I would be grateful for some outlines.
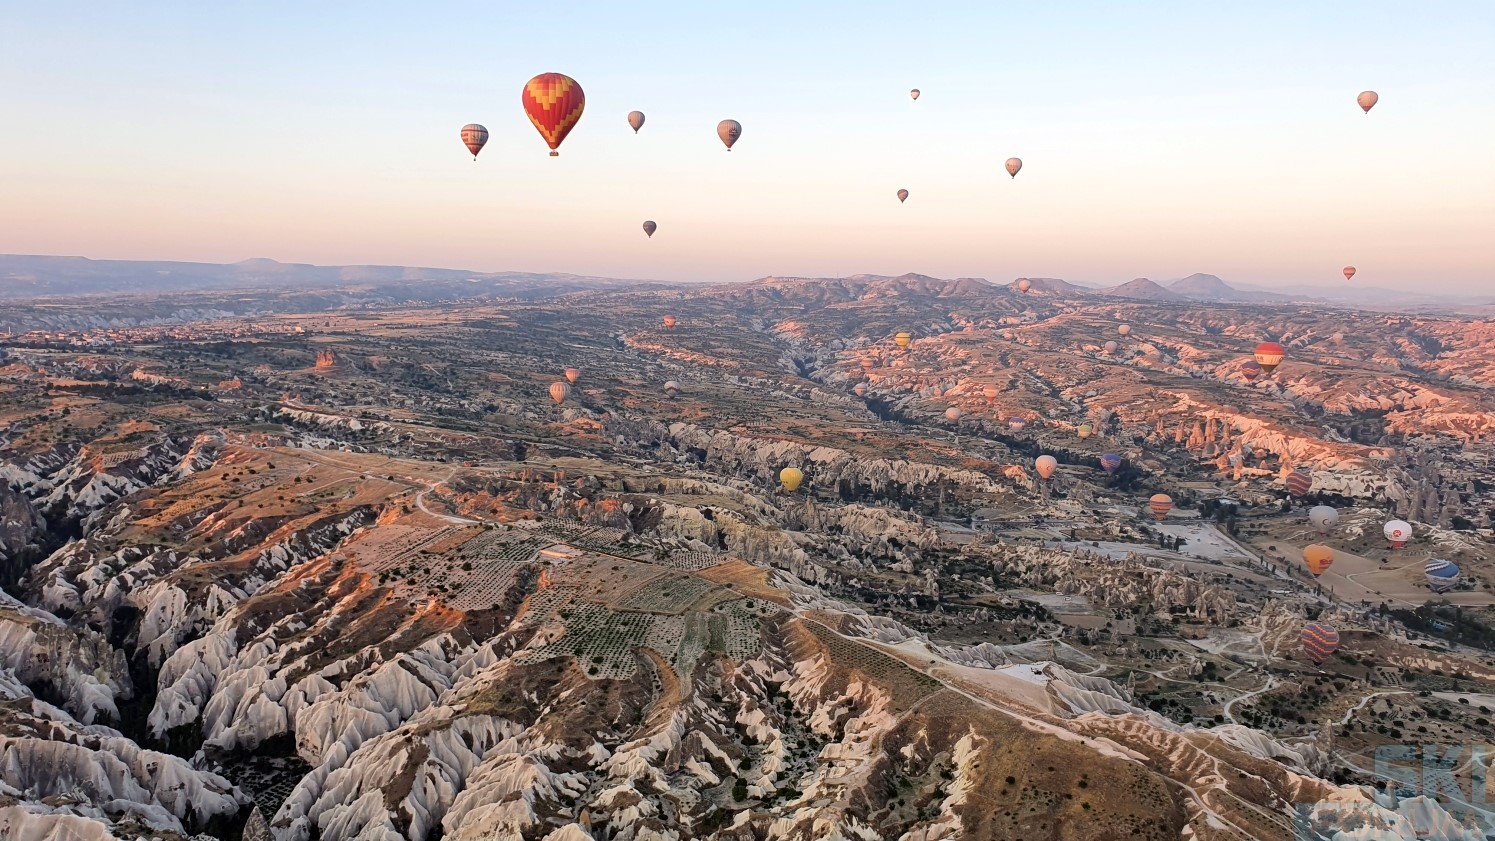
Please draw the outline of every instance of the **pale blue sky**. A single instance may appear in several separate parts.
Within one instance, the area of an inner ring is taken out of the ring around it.
[[[0,9],[0,251],[126,258],[230,261],[253,256],[321,263],[394,263],[694,280],[916,271],[942,276],[1060,276],[1092,284],[1211,271],[1233,281],[1279,286],[1333,283],[1348,262],[1366,285],[1495,292],[1495,57],[1495,3],[1150,3],[1141,11],[1118,4],[837,3],[802,12],[795,3],[442,3],[420,11],[395,3],[55,3]],[[570,74],[587,90],[587,113],[553,160],[518,106],[523,81],[544,70]],[[486,124],[493,136],[477,164],[462,150],[457,131],[470,120]],[[723,117],[743,123],[743,137],[728,155],[713,130]],[[1353,102],[1368,87],[1382,99],[1367,116]],[[624,121],[634,107],[649,117],[638,137]],[[1012,154],[1026,162],[1016,181],[1000,170]],[[645,218],[660,224],[652,241],[639,230]]]

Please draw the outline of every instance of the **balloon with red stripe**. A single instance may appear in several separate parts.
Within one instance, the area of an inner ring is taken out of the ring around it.
[[[1313,479],[1311,472],[1301,468],[1295,470],[1286,477],[1285,484],[1288,491],[1292,496],[1300,498],[1308,494],[1312,487]]]
[[[1300,635],[1300,641],[1305,651],[1316,666],[1320,665],[1336,651],[1340,644],[1340,637],[1336,629],[1326,624],[1315,622],[1310,622],[1305,625]]]
[[[521,97],[524,110],[534,126],[551,149],[550,156],[558,156],[558,148],[580,119],[585,105],[585,96],[581,86],[573,79],[560,73],[543,73],[532,78],[524,86]]]
[[[1281,362],[1285,355],[1285,347],[1277,342],[1262,342],[1256,346],[1254,355],[1255,359],[1265,373],[1270,374]]]

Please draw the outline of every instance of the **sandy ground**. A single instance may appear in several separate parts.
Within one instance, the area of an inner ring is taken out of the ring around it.
[[[1453,604],[1465,606],[1482,606],[1495,605],[1495,594],[1481,590],[1434,594],[1421,580],[1423,567],[1427,559],[1425,555],[1408,553],[1401,557],[1395,557],[1384,568],[1376,561],[1335,548],[1333,564],[1318,579],[1321,585],[1332,592],[1336,599],[1349,602],[1368,601],[1375,603],[1383,601],[1403,607],[1417,607],[1432,599],[1445,599]],[[1292,563],[1301,564],[1301,549],[1307,542],[1295,544],[1272,540],[1271,544]]]

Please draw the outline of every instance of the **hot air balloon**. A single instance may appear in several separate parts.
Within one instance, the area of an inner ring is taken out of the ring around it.
[[[645,116],[642,111],[633,110],[627,116],[628,124],[631,126],[636,134],[645,122]]]
[[[1022,167],[1022,160],[1016,157],[1011,157],[1006,160],[1005,164],[1005,168],[1011,177],[1015,178]]]
[[[945,409],[945,417],[951,421],[958,422],[962,416],[962,411],[958,407],[952,406]]]
[[[1316,666],[1320,665],[1334,653],[1339,646],[1340,640],[1338,632],[1332,627],[1322,623],[1310,622],[1305,625],[1300,635],[1300,641],[1305,651]]]
[[[920,95],[920,90],[916,88],[911,90],[910,93],[911,98],[916,101]]]
[[[1173,506],[1173,501],[1170,495],[1159,493],[1152,496],[1149,501],[1149,508],[1156,520],[1163,521]]]
[[[1026,427],[1027,423],[1025,418],[1018,416],[1014,416],[1007,419],[1007,424],[1009,428],[1016,431],[1020,431]]]
[[[802,471],[797,468],[791,467],[786,467],[781,470],[779,474],[779,480],[785,491],[792,493],[798,488],[802,481],[803,477]]]
[[[1413,532],[1411,525],[1403,520],[1394,519],[1384,524],[1383,531],[1392,548],[1397,549],[1402,548],[1411,537]]]
[[[671,380],[664,383],[664,388],[667,396],[674,397],[680,390],[679,382]]]
[[[901,203],[905,202],[909,195],[908,190],[904,189],[899,189],[896,194],[900,202]]]
[[[1378,96],[1376,92],[1367,90],[1360,93],[1357,97],[1357,103],[1366,114],[1378,101]]]
[[[544,73],[534,77],[526,83],[521,95],[523,107],[528,117],[551,149],[550,156],[558,156],[558,147],[580,119],[585,106],[585,97],[581,87],[574,79],[558,73]]]
[[[999,393],[999,392],[995,385],[989,384],[984,386],[982,391],[983,395],[988,402],[994,402]]]
[[[1255,347],[1254,358],[1266,374],[1270,375],[1280,363],[1285,355],[1285,348],[1279,342],[1261,342]]]
[[[852,388],[857,397],[861,398],[865,397],[868,392],[868,386],[864,383],[858,383]]]
[[[1313,507],[1307,515],[1311,525],[1322,535],[1329,535],[1337,525],[1339,520],[1337,510],[1329,506],[1322,505]]]
[[[1425,577],[1433,591],[1439,593],[1446,592],[1452,589],[1458,584],[1460,577],[1460,568],[1452,562],[1441,559],[1430,559],[1425,566]]]
[[[575,368],[567,368],[564,372],[564,376],[569,383],[574,384],[579,380],[579,370]]]
[[[1301,498],[1311,491],[1313,481],[1312,472],[1301,468],[1295,470],[1286,477],[1285,484],[1288,491],[1292,496]]]
[[[865,358],[861,360],[861,367],[865,370],[869,370],[875,367],[875,363],[873,359],[869,358]]]
[[[904,331],[895,335],[895,344],[902,349],[907,349],[911,342],[911,336],[908,332]]]
[[[572,391],[571,387],[568,383],[559,381],[552,384],[549,389],[550,396],[558,406],[565,401]]]
[[[1122,459],[1118,454],[1108,453],[1100,456],[1100,463],[1103,470],[1109,475],[1114,475],[1120,467],[1122,463]]]
[[[1332,565],[1334,558],[1334,551],[1329,547],[1318,544],[1313,544],[1303,548],[1302,553],[1305,565],[1315,577],[1319,576]]]
[[[731,148],[740,136],[742,129],[740,124],[735,120],[722,120],[718,125],[717,132],[719,137],[726,146],[730,153]]]
[[[479,152],[487,142],[489,135],[488,130],[482,125],[474,123],[464,126],[461,130],[461,140],[476,160]]]
[[[1109,340],[1104,344],[1104,349],[1107,354],[1115,354],[1119,349],[1119,343],[1113,340]]]
[[[1346,281],[1351,280],[1356,273],[1356,268],[1353,266],[1345,266],[1342,271]]]
[[[1118,326],[1118,333],[1122,336],[1127,336],[1131,331],[1131,327],[1127,324],[1122,324]]]
[[[1045,454],[1036,458],[1034,463],[1035,469],[1041,479],[1047,480],[1051,478],[1058,465],[1057,461],[1053,456]]]
[[[677,321],[676,317],[672,315],[667,315],[663,317],[663,325],[668,329],[674,329],[676,325]]]
[[[1253,383],[1262,375],[1263,371],[1262,365],[1253,359],[1242,363],[1241,368],[1242,375],[1248,383]]]
[[[1029,292],[1031,288],[1031,282],[1025,278],[1021,278],[1016,282],[1016,287],[1020,292],[1025,294]]]
[[[657,224],[653,221],[645,221],[641,226],[648,237],[652,238],[653,233],[657,230]]]
[[[1091,424],[1087,423],[1082,423],[1076,427],[1076,432],[1079,438],[1083,440],[1088,438],[1092,434],[1093,428]]]

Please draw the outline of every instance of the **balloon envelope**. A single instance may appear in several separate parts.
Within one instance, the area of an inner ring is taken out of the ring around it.
[[[1118,326],[1118,333],[1123,336],[1127,335],[1131,332],[1131,328],[1126,324],[1122,324]]]
[[[897,192],[897,197],[902,204],[907,199],[909,195],[909,191],[905,189],[899,189]]]
[[[1326,535],[1333,531],[1339,520],[1339,516],[1337,510],[1329,506],[1319,505],[1309,511],[1308,517],[1311,524],[1320,534]]]
[[[729,152],[740,136],[742,129],[740,124],[735,120],[722,120],[718,125],[717,132],[719,137],[726,146]]]
[[[1107,354],[1115,354],[1119,349],[1119,343],[1113,340],[1109,340],[1104,344],[1104,349]]]
[[[564,376],[569,383],[574,384],[579,380],[579,370],[575,368],[567,368],[564,372]]]
[[[1280,363],[1285,355],[1285,347],[1277,342],[1261,342],[1255,347],[1254,358],[1265,373],[1270,374]]]
[[[1149,501],[1149,508],[1156,520],[1160,521],[1164,520],[1167,514],[1173,506],[1173,501],[1170,495],[1160,493],[1152,496]]]
[[[779,478],[780,482],[785,490],[792,493],[798,488],[802,481],[803,477],[802,471],[797,468],[791,467],[786,467],[780,471]]]
[[[983,395],[987,401],[994,401],[998,395],[998,389],[993,385],[990,384],[983,387]]]
[[[1031,283],[1027,278],[1022,278],[1017,281],[1016,287],[1019,291],[1026,294],[1031,290]]]
[[[652,237],[653,233],[657,230],[657,224],[653,221],[644,221],[642,227],[648,237]]]
[[[645,115],[640,111],[635,110],[630,112],[627,116],[628,123],[636,134],[645,122]]]
[[[549,389],[549,393],[554,402],[558,405],[564,402],[571,392],[571,386],[565,382],[554,382]]]
[[[911,89],[910,94],[911,98],[916,101],[920,95],[920,89]]]
[[[1303,497],[1311,490],[1313,480],[1311,472],[1303,469],[1296,469],[1286,477],[1285,484],[1288,491],[1293,497]]]
[[[559,73],[544,73],[534,77],[526,83],[521,95],[522,103],[527,116],[551,149],[551,156],[559,155],[557,149],[580,119],[585,105],[585,97],[581,87],[574,79]]]
[[[680,390],[679,382],[671,380],[664,383],[664,388],[667,394],[672,394]]]
[[[957,407],[952,406],[945,410],[945,417],[951,421],[959,421],[962,416],[962,411]]]
[[[1253,359],[1242,363],[1241,368],[1241,373],[1248,383],[1252,383],[1262,375],[1263,371],[1262,365]]]
[[[1118,454],[1108,453],[1101,456],[1100,463],[1103,470],[1109,475],[1114,475],[1122,463],[1122,459]]]
[[[857,397],[865,397],[868,392],[868,389],[865,383],[858,383],[854,386],[853,391]]]
[[[1007,418],[1007,424],[1011,430],[1022,430],[1028,424],[1025,418],[1017,416]]]
[[[1035,468],[1038,474],[1042,479],[1047,480],[1051,478],[1058,465],[1057,459],[1050,455],[1041,455],[1034,460]]]
[[[911,344],[911,335],[907,332],[899,332],[895,337],[895,344],[900,348],[906,349]]]
[[[1435,592],[1445,592],[1454,588],[1460,579],[1460,568],[1452,562],[1442,559],[1430,559],[1425,566],[1425,577],[1431,589]]]
[[[488,130],[482,125],[473,123],[464,126],[461,131],[461,139],[475,159],[487,141],[489,136]]]
[[[1356,268],[1353,266],[1344,266],[1343,271],[1344,277],[1348,280],[1352,279],[1356,272]]]
[[[1093,428],[1089,423],[1083,423],[1076,427],[1077,434],[1082,440],[1087,438],[1092,434]]]
[[[1338,632],[1330,626],[1320,623],[1312,622],[1305,625],[1300,635],[1300,640],[1305,651],[1315,664],[1320,664],[1331,656],[1339,648],[1340,638]]]
[[[1318,544],[1313,544],[1305,547],[1302,551],[1304,563],[1315,577],[1319,576],[1332,565],[1334,558],[1334,551],[1329,547]]]
[[[1378,96],[1376,92],[1367,90],[1360,93],[1357,97],[1357,104],[1367,113],[1378,101]]]
[[[1400,548],[1412,537],[1412,526],[1404,520],[1394,519],[1384,524],[1383,533],[1393,548]]]
[[[1006,160],[1005,164],[1005,168],[1011,177],[1015,178],[1022,167],[1022,160],[1016,157],[1011,157]]]
[[[675,316],[671,315],[667,315],[663,317],[663,324],[668,329],[672,329],[676,326],[677,320]]]

